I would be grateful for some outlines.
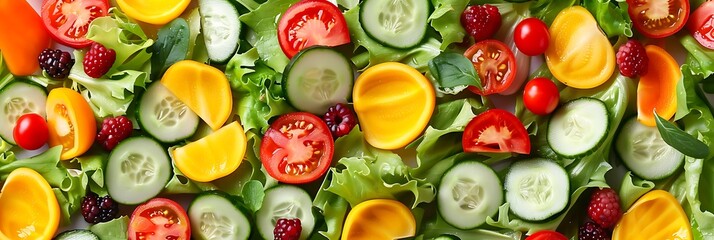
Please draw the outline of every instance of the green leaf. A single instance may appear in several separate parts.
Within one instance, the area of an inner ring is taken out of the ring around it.
[[[2,54],[1,50],[0,52],[0,89],[1,89],[6,85],[10,83],[14,78],[14,77],[9,71],[9,70],[5,64]]]
[[[596,19],[600,27],[606,34],[608,38],[620,36],[633,37],[632,26],[632,22],[627,11],[627,3],[620,3],[620,6],[609,0],[583,0],[582,4]]]
[[[172,64],[185,59],[188,52],[189,44],[189,36],[190,32],[188,24],[183,18],[176,18],[158,31],[158,37],[156,43],[150,48],[153,54],[151,60],[152,71],[151,76],[152,79],[160,79],[163,74]]]
[[[707,145],[682,130],[672,123],[661,117],[655,112],[657,127],[664,141],[669,145],[676,149],[681,153],[694,158],[706,158],[709,154],[709,149]]]
[[[624,175],[619,191],[619,194],[621,206],[622,209],[627,209],[640,197],[651,190],[654,189],[655,185],[653,182],[641,179],[635,176],[629,171]]]
[[[277,36],[277,23],[279,18],[290,6],[299,0],[269,0],[256,9],[240,17],[240,21],[244,23],[256,33],[257,39],[255,46],[262,60],[264,60],[269,67],[282,74],[289,61],[280,47]]]
[[[263,185],[260,181],[255,180],[251,180],[246,183],[243,187],[241,196],[244,202],[248,208],[253,213],[257,212],[261,208],[265,195]]]
[[[328,172],[313,201],[313,205],[324,218],[324,228],[317,227],[317,229],[325,229],[318,231],[318,233],[329,240],[339,240],[342,232],[342,228],[347,214],[349,205],[347,201],[338,195],[326,190],[330,183],[332,178],[331,172]]]
[[[116,7],[109,10],[110,15],[93,20],[89,27],[87,35],[87,39],[100,43],[106,47],[115,50],[116,54],[116,59],[111,70],[107,73],[110,75],[118,71],[127,70],[141,70],[145,71],[150,68],[149,61],[151,58],[151,54],[147,49],[154,43],[153,40],[147,37],[140,26],[130,20],[120,11]],[[77,60],[75,66],[81,66],[81,60]]]
[[[534,16],[544,21],[546,25],[550,26],[557,15],[564,9],[574,5],[580,1],[576,0],[559,0],[555,1],[549,0],[537,0],[531,7],[531,11]]]
[[[108,194],[105,184],[104,178],[104,174],[103,170],[107,160],[106,155],[98,154],[86,154],[74,159],[73,162],[76,161],[80,163],[82,173],[83,173],[80,177],[81,182],[83,186],[87,186],[91,191],[99,195],[99,196],[103,196]]]
[[[680,42],[686,50],[688,54],[685,61],[689,68],[692,73],[696,75],[700,75],[702,78],[706,78],[714,74],[714,50],[709,49],[704,47],[700,44],[689,34],[683,34],[682,39],[681,37]]]
[[[471,61],[461,54],[450,52],[445,52],[432,59],[428,64],[430,72],[436,81],[436,88],[440,91],[447,94],[456,94],[467,88],[469,86],[475,86],[479,89],[484,90],[479,77]]]
[[[442,42],[439,49],[446,49],[450,44],[455,43],[462,42],[467,33],[462,26],[460,20],[461,15],[469,3],[469,0],[432,0],[432,4],[435,8],[429,18],[430,24],[441,36]]]
[[[122,216],[122,217],[114,219],[110,221],[96,224],[89,227],[89,230],[96,235],[102,240],[115,239],[128,239],[128,232],[129,218],[126,216]]]

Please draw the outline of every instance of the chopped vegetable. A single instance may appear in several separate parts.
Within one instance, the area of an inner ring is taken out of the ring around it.
[[[50,43],[50,39],[48,34],[43,25],[42,20],[27,1],[16,1],[4,1],[0,3],[0,22],[4,23],[0,25],[0,47],[5,63],[12,74],[20,76],[32,75],[40,67],[37,58],[41,51],[48,47]]]
[[[49,183],[37,171],[27,168],[18,168],[10,173],[6,180],[2,188],[0,198],[0,209],[4,210],[0,216],[0,236],[4,239],[50,239],[54,234],[59,225],[60,215],[59,206]]]
[[[79,93],[67,88],[55,88],[48,94],[46,108],[47,122],[49,129],[49,147],[62,146],[62,151],[61,160],[67,160],[82,155],[89,149],[94,141],[97,129],[96,124],[92,110],[89,105]]]
[[[643,124],[647,126],[656,126],[655,122],[654,111],[660,116],[665,119],[669,119],[674,116],[677,108],[676,85],[681,80],[682,76],[675,59],[663,49],[654,45],[649,45],[645,47],[649,61],[649,69],[646,74],[642,75],[639,82],[637,92],[637,100],[638,120]]]
[[[172,156],[175,166],[187,177],[195,181],[202,182],[209,182],[228,175],[235,171],[240,165],[243,160],[247,146],[245,134],[241,125],[237,122],[232,122],[207,136],[199,140],[177,148],[172,150]]]
[[[347,216],[341,240],[356,239],[400,239],[414,236],[416,232],[416,225],[414,217],[408,207],[398,201],[385,199],[375,199],[362,202],[354,207]]]

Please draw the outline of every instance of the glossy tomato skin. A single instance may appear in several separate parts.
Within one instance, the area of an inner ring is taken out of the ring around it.
[[[319,117],[307,112],[287,113],[277,119],[266,132],[261,143],[260,152],[261,161],[270,176],[281,182],[295,184],[299,184],[311,182],[323,176],[331,165],[334,149],[334,143],[328,127]]]
[[[46,144],[49,138],[49,132],[47,124],[43,117],[34,113],[30,113],[21,116],[18,120],[13,131],[13,137],[16,143],[22,148],[28,150],[34,150],[38,149]]]
[[[138,206],[132,214],[129,226],[128,232],[130,240],[140,240],[190,239],[191,231],[189,219],[183,207],[174,201],[166,198],[154,198]],[[164,223],[162,224],[154,224],[156,223]]]
[[[62,44],[75,48],[83,48],[90,45],[92,41],[86,38],[86,33],[88,32],[90,23],[95,19],[100,17],[107,16],[109,5],[107,0],[45,0],[42,6],[41,13],[44,25],[54,40]]]
[[[500,93],[509,88],[513,81],[517,72],[516,61],[512,52],[509,47],[502,42],[497,40],[490,39],[479,42],[467,49],[464,54],[472,63],[480,78],[483,89],[483,91],[474,86],[469,86],[469,90],[480,95],[487,95]]]
[[[690,32],[695,39],[703,46],[710,49],[714,50],[714,2],[709,1],[704,3],[691,14],[687,27]]]
[[[632,21],[635,28],[644,35],[650,38],[662,38],[670,36],[682,29],[687,21],[689,16],[690,6],[689,0],[671,0],[667,1],[651,0],[626,0],[628,7],[628,13]],[[669,9],[669,13],[658,13],[656,9]],[[654,6],[657,4],[667,4],[664,6]],[[675,16],[671,19],[669,15]],[[673,4],[669,5],[670,1]]]
[[[549,230],[542,230],[540,231],[539,231],[534,234],[527,237],[526,240],[567,240],[569,239],[562,234],[561,233]]]
[[[546,115],[552,113],[557,106],[559,102],[560,95],[557,86],[549,79],[540,77],[542,78],[536,78],[529,81],[524,88],[523,97],[524,104],[527,109],[537,115]]]
[[[500,109],[490,109],[474,117],[467,125],[463,134],[462,141],[462,145],[464,152],[493,152],[495,153],[508,152],[524,154],[529,154],[531,147],[529,136],[524,126],[518,118],[510,112]]]
[[[518,49],[525,54],[531,56],[539,55],[544,53],[548,47],[549,43],[549,35],[548,28],[544,22],[537,18],[527,18],[518,23],[515,29],[514,36],[514,41]]]
[[[342,13],[334,4],[324,0],[303,0],[293,5],[282,15],[278,24],[278,38],[280,46],[287,57],[291,58],[301,50],[310,46],[316,45],[331,46],[339,46],[350,42],[350,37],[346,22]]]

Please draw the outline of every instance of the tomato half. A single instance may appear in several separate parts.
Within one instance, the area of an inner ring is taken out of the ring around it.
[[[714,2],[709,1],[704,3],[698,8],[693,12],[687,24],[687,28],[695,39],[703,46],[714,50]]]
[[[56,88],[51,90],[48,96],[46,105],[47,123],[49,131],[49,146],[52,147],[60,145],[63,147],[61,157],[62,160],[72,159],[85,153],[91,146],[94,141],[96,134],[96,124],[93,112],[87,101],[77,92],[68,88]]]
[[[529,136],[524,126],[519,119],[510,112],[500,109],[491,109],[474,117],[467,125],[463,134],[462,145],[465,152],[511,152],[523,154],[529,154],[531,146]]]
[[[628,8],[628,13],[632,21],[635,28],[644,35],[651,38],[662,38],[673,35],[683,27],[687,21],[690,7],[689,0],[627,0]]]
[[[136,208],[132,214],[129,226],[128,232],[130,240],[150,240],[154,239],[169,240],[189,239],[191,235],[190,223],[185,210],[177,203],[169,199],[161,198],[154,198]]]
[[[81,48],[91,45],[91,40],[86,39],[86,35],[89,29],[89,25],[94,19],[108,15],[108,4],[107,0],[47,0],[43,2],[41,14],[45,27],[55,40],[65,45],[75,48]]]
[[[13,132],[13,137],[18,146],[28,150],[35,150],[45,145],[49,138],[49,133],[47,124],[45,120],[41,115],[34,113],[29,113],[23,115],[18,119]]]
[[[569,239],[562,234],[558,232],[549,230],[542,230],[540,231],[539,231],[534,234],[527,237],[526,240],[566,240]]]
[[[307,47],[315,45],[332,46],[342,45],[350,42],[350,37],[346,22],[342,13],[335,5],[327,1],[321,0],[303,0],[290,7],[281,18],[278,24],[278,36],[280,47],[288,58],[291,58],[301,50]]]
[[[546,115],[551,113],[558,106],[560,95],[557,86],[549,79],[540,77],[530,80],[525,86],[523,94],[523,101],[526,108],[535,114],[540,115]]]
[[[327,126],[319,117],[307,112],[298,112],[283,115],[276,120],[265,133],[260,149],[260,157],[263,165],[270,176],[281,182],[296,184],[311,182],[324,175],[331,164],[334,149],[334,145],[331,134]]]
[[[510,48],[500,41],[490,39],[479,42],[467,49],[464,54],[473,64],[480,78],[483,87],[483,91],[474,86],[469,86],[469,90],[480,95],[487,95],[504,92],[512,83],[517,71],[515,58]]]
[[[514,31],[514,41],[518,49],[526,55],[533,56],[543,54],[547,50],[549,43],[549,35],[548,28],[544,22],[537,18],[527,18],[519,22]]]

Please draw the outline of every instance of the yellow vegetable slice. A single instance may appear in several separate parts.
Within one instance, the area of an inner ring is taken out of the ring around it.
[[[51,239],[58,227],[60,217],[59,206],[53,191],[49,184],[40,174],[33,170],[28,168],[18,168],[10,173],[0,193],[0,239]]]
[[[185,60],[173,64],[165,73],[160,82],[165,86],[214,130],[220,129],[230,116],[232,109],[232,95],[228,79],[222,71],[214,67],[198,62],[189,60]]]
[[[356,205],[349,213],[345,222],[341,239],[344,240],[359,240],[363,239],[367,240],[384,239],[400,239],[414,236],[416,232],[416,224],[415,219],[409,208],[404,205],[399,201],[387,199],[375,199],[366,201]]]
[[[684,240],[693,239],[690,225],[687,216],[678,201],[668,192],[661,190],[654,190],[644,195],[637,200],[623,216],[616,226],[613,232],[613,240],[636,240],[659,239]]]
[[[185,176],[195,181],[202,182],[209,182],[228,175],[236,170],[241,163],[245,154],[247,143],[243,129],[238,122],[233,122],[199,140],[173,150],[172,157],[175,165]]]
[[[401,63],[390,62],[380,64],[369,68],[357,78],[353,91],[354,108],[360,122],[360,126],[364,133],[366,141],[373,146],[382,149],[397,149],[405,146],[419,136],[427,124],[433,112],[435,105],[435,95],[433,86],[418,70]]]
[[[117,0],[116,2],[122,11],[130,17],[138,20],[144,22],[157,25],[163,25],[178,17],[186,8],[191,1],[189,0]]]

